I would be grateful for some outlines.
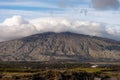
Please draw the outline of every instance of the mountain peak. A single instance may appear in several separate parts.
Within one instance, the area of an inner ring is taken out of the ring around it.
[[[68,32],[57,33],[53,32],[49,32],[45,33],[37,34],[26,37],[19,39],[14,40],[0,43],[0,59],[3,61],[9,61],[7,60],[14,61],[47,61],[51,60],[51,58],[58,61],[94,61],[94,60],[99,61],[112,61],[119,60],[120,58],[120,42],[113,40],[105,38],[98,37],[85,35],[81,34],[74,33]]]

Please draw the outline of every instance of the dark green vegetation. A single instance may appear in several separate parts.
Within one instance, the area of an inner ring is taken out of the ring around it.
[[[92,68],[90,67],[94,64],[84,63],[57,63],[41,62],[0,62],[0,80],[119,80],[120,78],[120,66],[119,64],[113,65],[104,65],[100,64],[97,68]]]

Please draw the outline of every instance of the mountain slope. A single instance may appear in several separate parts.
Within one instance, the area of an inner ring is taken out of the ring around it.
[[[0,57],[1,61],[38,61],[58,61],[56,60],[65,61],[71,61],[69,60],[76,61],[86,61],[90,60],[103,61],[110,61],[119,60],[120,58],[120,42],[109,39],[97,37],[90,36],[79,34],[72,33],[68,32],[58,33],[49,32],[47,33],[38,34],[34,35],[19,39],[3,42],[0,43]]]

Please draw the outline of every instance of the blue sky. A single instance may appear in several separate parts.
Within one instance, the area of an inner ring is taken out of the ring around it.
[[[102,14],[105,19],[101,20],[105,22],[107,17],[109,21],[112,15],[112,19],[113,17],[117,17],[119,16],[118,13],[119,15],[119,10],[96,10],[96,9],[92,7],[92,3],[91,0],[0,0],[0,22],[4,21],[7,18],[15,15],[19,15],[22,16],[27,19],[42,17],[48,17],[53,16],[62,17],[66,17],[66,16],[71,18],[72,15],[72,18],[79,18],[78,17],[84,20],[88,20],[88,19],[92,21],[99,21],[99,17],[101,17]],[[83,9],[87,9],[87,14],[91,16],[81,16],[83,13],[83,15],[85,14],[85,10]],[[90,17],[93,17],[94,15],[94,20]],[[114,16],[115,13],[118,16]],[[108,16],[105,15],[108,14]],[[115,25],[117,23],[116,21]],[[82,14],[80,13],[83,12]],[[112,4],[111,6],[113,6]],[[96,19],[97,17],[98,19]],[[74,17],[73,16],[74,14]]]
[[[16,35],[20,37],[24,37],[25,33],[27,34],[25,35],[29,35],[33,34],[35,30],[32,30],[31,32],[33,31],[33,33],[27,33],[27,29],[28,30],[35,27],[38,28],[36,27],[40,28],[38,30],[39,33],[42,29],[46,29],[47,28],[49,31],[49,25],[51,25],[52,29],[54,29],[55,25],[60,24],[60,25],[62,28],[55,29],[57,30],[61,29],[65,26],[70,27],[70,29],[74,29],[76,30],[71,30],[80,33],[81,29],[83,29],[81,26],[81,24],[85,26],[87,25],[89,30],[85,31],[86,29],[83,30],[83,34],[85,32],[89,34],[98,34],[97,36],[107,37],[110,38],[120,40],[120,16],[120,0],[0,0],[0,41],[7,40],[8,40],[9,36],[11,40],[12,39],[11,37],[15,37],[16,39]],[[54,19],[52,18],[63,18],[63,21],[60,19],[61,21],[58,20],[58,19]],[[48,20],[49,18],[55,24],[51,24],[52,23]],[[25,25],[28,26],[28,28],[22,26]],[[91,30],[92,26],[94,28],[95,26],[95,29]],[[26,25],[26,22],[29,23],[30,22],[29,26],[28,24]],[[7,33],[6,33],[6,29],[9,32]],[[80,29],[77,29],[77,27],[80,27]],[[56,22],[56,20],[60,21],[58,22]],[[81,21],[85,21],[86,22],[81,22]],[[62,23],[58,23],[60,22],[64,22]],[[4,34],[6,34],[6,37],[5,36]],[[70,22],[73,21],[73,23]],[[42,28],[44,27],[46,27],[46,28]],[[33,21],[34,23],[31,22]],[[72,24],[74,25],[69,25]],[[48,27],[45,26],[47,25]],[[90,25],[91,27],[88,26]],[[42,30],[45,31],[47,30]],[[12,29],[11,27],[12,25]]]
[[[4,19],[13,15],[19,15],[29,18],[48,16],[52,13],[55,14],[63,14],[68,15],[65,13],[69,12],[70,9],[75,8],[84,7],[88,7],[90,3],[89,0],[0,0],[0,21],[2,21]],[[22,11],[25,14],[21,14]],[[34,12],[34,14],[37,14],[33,16],[32,16]],[[42,15],[44,14],[42,13],[48,13],[46,14]],[[28,16],[25,15],[28,14]],[[38,14],[39,12],[39,16]]]

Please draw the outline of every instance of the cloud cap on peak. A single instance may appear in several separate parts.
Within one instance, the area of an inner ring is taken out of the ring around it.
[[[3,41],[19,38],[25,37],[30,35],[35,34],[46,32],[67,32],[67,31],[75,33],[88,35],[104,37],[113,39],[120,40],[120,34],[119,36],[120,32],[119,25],[118,26],[112,25],[114,26],[107,26],[107,24],[103,24],[98,22],[87,21],[79,20],[74,20],[74,21],[69,19],[61,18],[42,18],[36,19],[26,20],[20,16],[14,16],[10,18],[8,18],[2,23],[0,23],[0,40]]]

